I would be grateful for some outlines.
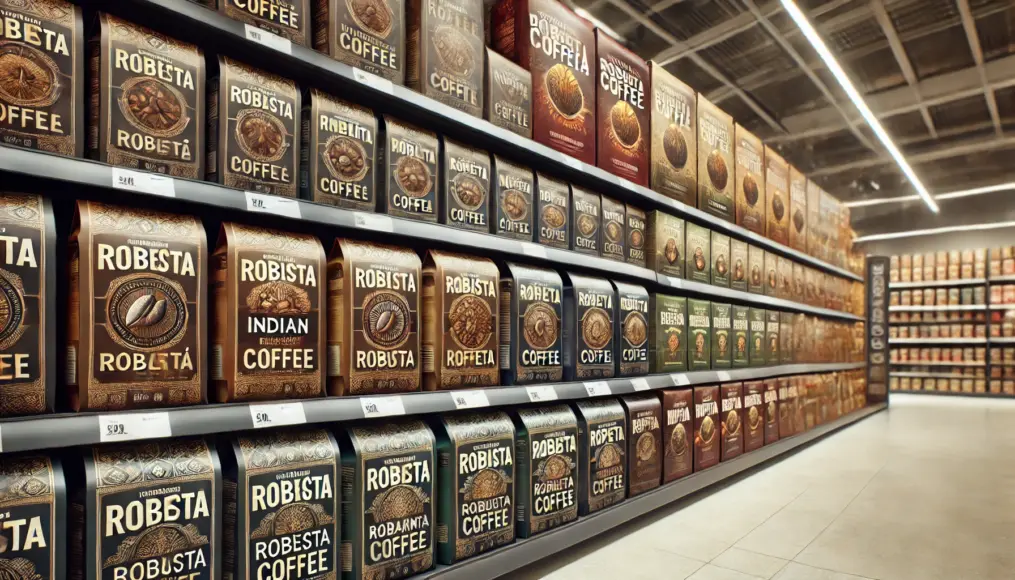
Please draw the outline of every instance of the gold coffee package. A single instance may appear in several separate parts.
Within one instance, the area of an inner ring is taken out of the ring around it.
[[[765,264],[764,264],[766,252],[758,246],[748,245],[748,268],[749,272],[748,283],[748,291],[752,293],[761,294],[765,293]]]
[[[484,11],[482,0],[406,0],[407,21],[406,50],[406,85],[431,99],[480,118],[483,112],[484,72]]]
[[[648,267],[657,273],[678,278],[685,278],[685,221],[660,210],[655,210],[649,214],[648,223]]]
[[[383,152],[385,180],[385,194],[382,198],[381,210],[389,215],[437,223],[438,219],[437,205],[439,140],[436,134],[418,128],[385,115],[383,119],[384,139],[380,142]]]
[[[790,189],[790,169],[785,160],[771,148],[765,145],[765,169],[766,209],[767,216],[765,233],[768,238],[778,243],[786,245],[790,245],[791,212]]]
[[[326,332],[324,317],[326,291],[324,280],[326,258],[320,241],[313,235],[284,232],[234,223],[223,223],[217,248],[212,256],[212,296],[214,307],[212,382],[219,402],[266,400],[315,397],[323,394]]]
[[[766,355],[765,354],[765,327],[767,319],[764,308],[750,308],[747,313],[747,329],[748,327],[747,339],[750,363],[752,367],[761,367],[765,366]]]
[[[778,297],[779,293],[779,273],[778,264],[779,256],[774,253],[769,251],[764,251],[764,267],[765,295],[772,297]]]
[[[34,454],[16,455],[6,454],[0,468],[0,513],[4,514],[2,541],[4,549],[0,556],[0,567],[5,577],[11,579],[54,580],[66,577],[67,569],[68,520],[67,487],[61,462],[55,458]]]
[[[697,206],[697,133],[696,94],[692,88],[680,81],[655,62],[650,62],[652,87],[651,132],[651,188],[656,191],[692,207]]]
[[[302,46],[309,46],[311,37],[311,0],[217,0],[219,12],[233,19],[269,32]]]
[[[572,223],[570,212],[571,202],[570,188],[568,184],[549,177],[541,173],[537,173],[536,178],[537,191],[538,195],[536,203],[537,215],[537,228],[536,241],[541,244],[560,249],[568,249],[570,242],[570,230],[576,226]]]
[[[683,372],[687,370],[687,299],[683,297],[670,296],[662,294],[652,294],[650,298],[650,321],[649,336],[651,337],[650,366],[649,372],[654,374],[676,372]]]
[[[717,231],[711,231],[711,254],[713,262],[711,270],[711,277],[710,284],[718,286],[729,287],[730,283],[730,261],[731,253],[730,236],[722,234]]]
[[[692,416],[694,391],[690,389],[665,389],[660,394],[664,426],[662,435],[663,455],[663,484],[691,474],[693,470],[693,451],[694,421]]]
[[[808,181],[806,198],[807,232],[807,253],[812,256],[823,260],[824,248],[824,225],[822,221],[822,212],[821,201],[825,193],[814,181]],[[905,270],[911,272],[911,267]]]
[[[519,409],[512,414],[516,429],[516,530],[519,538],[527,538],[578,519],[578,497],[576,480],[578,476],[578,427],[575,415],[567,404]]]
[[[505,262],[501,274],[500,322],[501,376],[503,385],[560,382],[563,376],[562,358],[563,342],[562,324],[563,316],[563,288],[560,276],[554,271]]]
[[[640,185],[648,185],[649,179],[650,84],[648,64],[599,27],[595,30],[596,50],[596,76],[597,82],[596,101],[597,166],[613,174]]]
[[[565,273],[564,278],[563,356],[564,376],[565,381],[610,378],[615,375],[616,344],[614,330],[616,315],[616,295],[613,285],[606,280]]]
[[[530,72],[491,49],[486,47],[487,69],[485,92],[485,118],[493,124],[527,138],[532,138],[532,77]]]
[[[491,166],[490,157],[487,152],[465,146],[450,139],[444,139],[443,153],[441,163],[442,173],[440,202],[442,206],[440,222],[457,228],[486,233],[490,231],[489,203],[491,184]]]
[[[398,85],[405,84],[405,5],[403,0],[315,0],[313,4],[314,31],[313,44],[315,49],[341,62],[389,80]]]
[[[730,288],[741,291],[748,291],[749,287],[748,273],[749,263],[749,247],[747,243],[733,238],[731,238],[730,245],[730,261],[731,267]]]
[[[625,208],[627,227],[627,263],[642,267],[647,267],[646,241],[647,233],[647,218],[644,211],[628,204]]]
[[[735,189],[736,179],[734,173],[734,125],[732,117],[717,107],[699,94],[697,100],[698,141],[697,146],[698,173],[697,208],[732,222],[735,217]]]
[[[617,317],[614,340],[618,350],[617,363],[617,376],[635,376],[647,374],[649,370],[649,330],[650,298],[644,287],[620,282],[613,282],[617,295]]]
[[[764,150],[761,140],[737,123],[735,129],[736,148],[735,153],[736,223],[751,231],[764,235],[766,231],[766,189],[764,159]]]
[[[692,223],[687,223],[685,227],[685,250],[686,278],[696,282],[707,284],[712,283],[711,262],[711,248],[712,236],[710,230]]]
[[[624,410],[618,401],[609,398],[581,400],[574,404],[578,425],[579,451],[579,515],[585,516],[621,502],[625,499],[627,480],[627,422]]]
[[[202,223],[195,217],[113,206],[91,201],[78,201],[69,251],[69,269],[67,377],[71,407],[75,410],[114,410],[199,404],[206,400],[207,352],[207,241]]]
[[[500,236],[529,242],[533,241],[533,227],[535,211],[534,199],[535,179],[531,169],[513,163],[499,156],[493,156],[493,177],[491,185],[490,210],[492,233]]]
[[[806,252],[808,232],[807,225],[807,191],[810,186],[806,176],[793,166],[789,166],[789,191],[790,203],[789,246],[799,251]]]
[[[749,350],[750,332],[750,309],[746,306],[732,305],[732,332],[730,341],[732,345],[732,366],[735,368],[742,368],[750,366]]]
[[[603,195],[601,199],[602,219],[601,250],[602,257],[623,262],[626,257],[625,245],[627,236],[626,231],[626,216],[625,205]]]
[[[378,170],[375,166],[378,148],[378,122],[372,111],[330,96],[312,88],[304,99],[301,138],[301,157],[302,161],[300,185],[301,196],[305,199],[346,209],[370,212],[376,211]]]
[[[711,305],[709,301],[705,300],[687,299],[687,314],[688,326],[687,333],[688,339],[692,341],[688,345],[688,370],[694,371],[699,370],[707,370],[711,368],[711,334],[712,330],[711,319]]]
[[[571,204],[572,211],[570,220],[573,234],[571,242],[571,249],[576,252],[596,256],[601,255],[602,241],[602,209],[600,196],[575,186],[571,186],[572,195]]]
[[[107,14],[99,13],[99,33],[89,42],[91,82],[91,101],[89,125],[89,149],[91,158],[114,165],[192,179],[203,179],[205,175],[205,61],[201,49]]]
[[[661,410],[660,398],[654,393],[640,393],[619,398],[627,414],[627,424],[628,428],[627,439],[629,443],[627,472],[628,486],[628,496],[632,497],[660,486],[663,472]]]

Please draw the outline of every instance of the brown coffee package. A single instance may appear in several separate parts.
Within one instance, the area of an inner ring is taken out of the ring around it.
[[[767,237],[778,243],[790,245],[790,216],[791,212],[790,191],[790,169],[785,160],[774,151],[771,147],[765,146],[764,150],[766,202],[765,206],[767,215],[765,233]]]
[[[650,80],[648,64],[598,27],[595,31],[597,59],[596,73],[597,85],[596,105],[597,115],[597,166],[637,184],[647,186],[649,182]]]
[[[790,223],[789,228],[789,246],[801,252],[807,252],[807,197],[808,181],[805,175],[793,166],[789,166]]]
[[[484,97],[484,117],[494,125],[507,129],[523,137],[532,138],[532,77],[530,72],[491,49],[486,47],[487,70]]]
[[[777,256],[777,272],[778,286],[776,296],[783,299],[792,300],[793,290],[792,282],[793,276],[793,261],[782,256]]]
[[[0,198],[0,309],[0,417],[34,414],[54,411],[56,390],[56,328],[57,320],[56,245],[57,241],[53,209],[49,200],[35,194],[1,193]]]
[[[752,451],[761,447],[765,444],[766,435],[765,430],[765,406],[763,400],[765,389],[763,381],[755,381],[743,383],[743,428],[744,452]]]
[[[213,76],[208,81],[210,106],[207,120],[208,180],[241,190],[291,197],[298,196],[297,176],[300,166],[300,149],[297,145],[300,132],[301,95],[295,83],[248,66],[221,55],[218,60],[217,77]]]
[[[685,221],[660,210],[654,210],[649,214],[648,225],[647,253],[648,267],[658,273],[678,278],[685,278],[684,250],[685,244]]]
[[[85,116],[85,100],[84,35],[81,8],[62,0],[0,0],[0,39],[5,57],[10,64],[3,66],[10,80],[0,85],[0,122],[0,140],[5,144],[76,157],[84,154]]]
[[[647,220],[645,212],[640,209],[628,204],[625,208],[627,227],[627,263],[642,267],[647,267],[646,241],[647,235]]]
[[[311,0],[270,0],[270,2],[253,0],[217,0],[219,12],[233,19],[269,32],[303,46],[309,46],[311,38]]]
[[[493,159],[490,204],[491,232],[499,236],[525,241],[533,241],[533,221],[535,212],[534,201],[535,180],[532,170],[495,155]]]
[[[377,205],[377,177],[379,172],[375,166],[377,156],[378,120],[370,110],[332,97],[312,88],[304,99],[301,136],[301,155],[302,161],[300,187],[301,197],[315,202],[353,210],[375,212]]]
[[[736,169],[735,173],[736,223],[751,231],[764,235],[766,231],[766,191],[764,156],[764,148],[760,139],[737,123],[735,129],[735,139],[736,143],[735,156]]]
[[[433,250],[429,250],[423,265],[422,323],[423,329],[421,352],[423,372],[423,388],[430,391],[494,386],[500,382],[499,357],[499,270],[492,260]]]
[[[780,436],[780,427],[778,405],[779,398],[778,385],[778,381],[783,379],[768,379],[764,381],[764,391],[763,396],[765,425],[764,426],[765,439],[764,444],[770,444],[779,440]]]
[[[571,219],[571,193],[570,186],[566,183],[552,178],[542,173],[537,173],[536,225],[537,229],[535,239],[538,243],[560,249],[568,249],[570,242],[570,230],[575,227]]]
[[[764,261],[766,252],[762,248],[752,245],[748,245],[748,268],[749,272],[748,281],[748,291],[752,293],[763,294],[765,291],[765,266]]]
[[[406,86],[439,102],[480,118],[483,112],[484,48],[484,13],[482,0],[406,0],[407,26],[406,47]]]
[[[594,78],[595,39],[592,25],[555,0],[498,0],[491,12],[492,47],[530,72],[533,90],[533,140],[590,164],[596,164],[595,111],[596,85]]]
[[[662,438],[663,460],[663,483],[668,483],[682,477],[689,475],[693,472],[693,463],[694,447],[692,438],[694,433],[693,406],[693,389],[665,389],[660,394],[662,409],[663,429]]]
[[[720,386],[715,386],[693,387],[694,397],[694,453],[693,466],[695,472],[714,466],[720,461],[720,438],[719,414]]]
[[[661,483],[663,467],[662,448],[661,404],[658,396],[652,393],[643,393],[621,397],[620,401],[627,415],[627,441],[629,448],[627,455],[628,464],[627,469],[628,497],[632,497],[659,487]]]
[[[748,291],[749,287],[748,271],[749,263],[749,244],[731,237],[730,244],[730,262],[732,271],[730,279],[730,287],[735,290]]]
[[[807,254],[823,260],[824,246],[822,238],[824,227],[823,227],[821,211],[821,202],[824,192],[816,183],[808,180],[807,187]]]
[[[489,204],[491,180],[491,160],[487,152],[465,146],[450,139],[444,139],[442,159],[440,164],[442,173],[440,203],[441,208],[440,222],[457,228],[480,232],[490,232]]]
[[[602,195],[601,199],[602,213],[601,256],[606,258],[621,262],[625,261],[627,236],[626,229],[626,209],[624,204]]]
[[[599,195],[575,186],[571,186],[571,211],[572,236],[570,249],[576,252],[596,256],[601,255],[602,239],[601,231],[603,224],[601,199]]]
[[[732,117],[707,100],[699,93],[697,103],[698,142],[697,147],[698,173],[697,208],[732,222],[735,217],[735,200],[734,149],[734,125]]]
[[[764,267],[765,295],[772,297],[778,297],[780,288],[779,283],[779,271],[778,264],[779,256],[770,251],[765,251],[764,256]]]
[[[162,34],[103,13],[99,13],[99,33],[89,41],[91,84],[91,100],[89,126],[89,157],[113,165],[193,179],[203,179],[205,175],[205,61],[202,51],[195,46],[177,41]],[[160,104],[152,107],[153,100]]]
[[[207,241],[201,221],[190,216],[127,208],[78,200],[69,250],[70,293],[68,297],[66,373],[71,407],[77,411],[115,410],[199,404],[206,401]]]
[[[335,396],[407,392],[420,390],[420,284],[421,266],[420,259],[414,251],[386,245],[343,239],[338,239],[332,249],[328,264],[328,395]]]
[[[404,47],[406,42],[404,21],[406,8],[402,0],[315,0],[313,4],[314,32],[314,48],[344,63],[389,80],[400,85],[405,83]]]
[[[725,461],[735,458],[743,453],[744,439],[743,387],[741,383],[720,385],[721,411],[720,415],[721,425],[721,460]]]
[[[697,135],[696,94],[693,89],[676,78],[655,62],[650,62],[652,97],[651,122],[651,189],[692,207],[696,207],[697,195]]]
[[[384,137],[381,141],[384,162],[383,169],[385,176],[385,193],[381,201],[382,211],[394,216],[431,222],[438,222],[437,193],[439,139],[435,133],[423,130],[385,115],[382,119]]]
[[[326,332],[324,317],[326,293],[323,280],[326,260],[321,242],[314,235],[285,232],[233,223],[223,223],[216,251],[212,254],[211,293],[213,302],[212,363],[211,379],[219,402],[266,400],[315,397],[323,394]]]

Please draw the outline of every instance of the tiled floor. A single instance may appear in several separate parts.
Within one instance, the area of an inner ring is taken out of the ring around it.
[[[649,579],[682,580],[751,580],[764,577],[780,580],[911,580],[1000,579],[1015,576],[1015,401],[893,395],[890,410],[873,416],[744,479],[694,501],[681,503],[509,576],[521,580]]]

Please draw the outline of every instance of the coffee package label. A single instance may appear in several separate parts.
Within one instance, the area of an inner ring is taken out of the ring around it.
[[[533,199],[535,187],[534,175],[531,169],[512,163],[498,156],[493,157],[493,177],[489,212],[492,219],[492,232],[499,236],[525,241],[533,241],[533,223],[535,212]]]
[[[779,342],[779,350],[780,364],[789,364],[793,363],[795,359],[794,350],[795,339],[794,334],[793,314],[788,312],[780,312],[780,319]]]
[[[616,293],[613,286],[609,281],[566,273],[564,283],[563,363],[565,380],[581,380],[611,378],[615,373],[616,344],[614,330],[616,312]]]
[[[563,316],[563,290],[561,278],[555,271],[529,267],[507,262],[501,277],[500,320],[501,377],[503,385],[558,382],[563,378],[562,358],[563,342],[562,324]]]
[[[764,400],[765,387],[762,381],[745,382],[743,386],[743,424],[744,452],[752,451],[761,447],[765,444],[766,412]]]
[[[201,50],[195,46],[177,41],[162,34],[101,12],[99,33],[90,43],[91,100],[89,128],[90,157],[109,164],[185,178],[203,179],[205,175],[205,61]]]
[[[652,93],[651,124],[651,188],[656,191],[692,207],[696,207],[697,191],[697,133],[696,94],[692,88],[680,81],[655,62],[650,62]]]
[[[76,157],[84,153],[85,116],[84,87],[84,36],[81,9],[65,0],[0,0],[0,39],[10,63],[7,74],[9,80],[0,86],[0,139],[4,144]]]
[[[711,364],[712,369],[721,368],[730,368],[732,364],[732,346],[733,336],[731,332],[732,324],[732,305],[713,302],[711,305],[712,325]]]
[[[685,245],[686,265],[686,277],[693,281],[708,284],[712,282],[711,263],[711,248],[712,236],[709,229],[691,223],[686,223],[686,241]]]
[[[781,363],[779,343],[780,312],[773,310],[768,310],[766,314],[766,364],[771,365],[777,365]]]
[[[300,186],[302,197],[315,202],[358,211],[375,212],[377,207],[377,180],[378,122],[371,110],[329,96],[313,88],[304,104],[302,124],[302,162]]]
[[[212,341],[212,380],[219,402],[315,397],[323,394],[326,328],[323,317],[326,292],[323,281],[326,259],[320,241],[314,235],[283,232],[233,223],[224,223],[218,246],[212,257],[213,266],[211,291],[215,314]]]
[[[777,256],[777,296],[782,299],[791,300],[793,295],[793,288],[792,281],[793,273],[793,261],[787,257]]]
[[[580,400],[575,405],[579,436],[579,515],[587,515],[623,501],[626,495],[627,477],[627,422],[624,410],[620,403],[613,399]]]
[[[311,37],[311,19],[310,8],[311,0],[274,0],[270,2],[261,2],[245,0],[218,0],[219,12],[231,18],[267,31],[300,45],[309,46]]]
[[[494,125],[511,131],[523,137],[532,138],[532,77],[530,72],[507,59],[492,49],[487,47],[485,51],[487,62],[487,83],[485,87],[485,118]]]
[[[406,85],[439,102],[480,118],[483,111],[484,49],[484,11],[482,2],[471,0],[407,0]]]
[[[79,200],[70,245],[67,378],[73,410],[108,410],[197,404],[206,401],[207,245],[204,227],[195,217],[144,210],[136,210]]]
[[[685,221],[660,210],[654,210],[648,216],[648,252],[647,256],[649,268],[658,273],[678,278],[685,278]]]
[[[731,222],[735,219],[734,191],[735,187],[734,164],[734,125],[732,117],[724,112],[699,94],[697,98],[697,119],[698,129],[697,142],[698,175],[697,204],[698,208]]]
[[[744,440],[742,383],[720,385],[721,409],[720,417],[721,421],[721,460],[726,461],[742,454],[744,449]]]
[[[627,251],[626,262],[641,267],[647,267],[646,240],[646,234],[647,220],[645,212],[642,210],[627,204],[625,208],[627,229]]]
[[[654,374],[659,373],[682,372],[687,371],[687,298],[653,293],[650,298],[650,324],[649,335],[653,338],[650,342],[650,372]]]
[[[443,151],[442,166],[443,172],[441,201],[443,205],[441,222],[458,228],[481,232],[490,232],[489,202],[491,183],[491,167],[490,156],[486,152],[464,146],[449,139],[445,139]]]
[[[765,366],[767,361],[766,338],[766,327],[767,321],[766,310],[752,307],[749,311],[749,359],[751,367]]]
[[[333,396],[406,392],[419,390],[421,384],[419,311],[420,307],[420,259],[414,251],[385,245],[349,240],[336,240],[328,265],[328,393]]]
[[[709,301],[688,299],[687,303],[688,313],[688,338],[692,341],[688,347],[688,370],[706,370],[710,369],[712,357],[711,352],[711,335],[712,331],[711,320],[711,305]]]
[[[764,258],[764,275],[765,295],[772,297],[777,297],[780,291],[779,278],[779,271],[778,264],[779,256],[772,252],[765,251]]]
[[[382,143],[385,149],[385,195],[382,199],[383,211],[394,216],[432,222],[438,222],[437,203],[438,157],[439,141],[435,134],[384,116],[385,139]]]
[[[789,166],[790,207],[789,240],[790,247],[799,251],[806,252],[808,231],[807,226],[807,192],[809,184],[805,175],[794,167]]]
[[[721,442],[719,407],[720,395],[719,386],[707,386],[703,387],[694,387],[694,407],[693,411],[694,431],[694,444],[693,467],[695,472],[716,465],[720,459]]]
[[[620,352],[617,358],[618,376],[635,376],[647,374],[649,370],[649,350],[648,346],[649,330],[650,298],[644,287],[618,282],[613,282],[617,292],[617,321],[615,325],[615,343]]]
[[[579,455],[578,446],[578,429],[576,417],[567,404],[554,406],[518,409],[513,416],[517,432],[516,443],[516,529],[519,538],[527,538],[578,519],[578,492],[577,488]]]
[[[763,294],[765,291],[765,267],[764,263],[765,251],[760,247],[748,245],[748,267],[749,271],[748,284],[748,291],[752,293]]]
[[[628,428],[627,439],[629,446],[627,471],[628,481],[628,495],[632,497],[658,487],[661,481],[663,472],[662,445],[663,428],[661,423],[662,409],[658,395],[650,393],[622,397],[620,401],[627,413],[627,422]]]
[[[736,222],[744,228],[762,235],[766,233],[766,206],[765,201],[766,189],[764,159],[764,150],[761,140],[738,124],[735,128],[736,144],[736,168],[735,172],[736,204]]]
[[[764,443],[767,445],[778,441],[780,437],[780,427],[778,406],[779,404],[779,394],[777,382],[783,379],[769,379],[764,382],[763,403],[764,401],[764,418],[765,422],[764,427],[765,439]]]
[[[43,455],[5,455],[0,471],[0,513],[4,514],[3,532],[0,536],[4,549],[0,556],[0,569],[4,570],[5,577],[15,580],[21,579],[52,580],[66,577],[67,519],[67,490],[60,462]]]
[[[405,83],[405,6],[402,0],[315,0],[313,8],[314,48],[344,63],[381,77],[400,85]]]
[[[749,247],[747,243],[735,239],[731,239],[730,244],[730,262],[732,270],[730,278],[730,287],[736,290],[745,291],[749,291],[748,267],[749,269]]]
[[[767,217],[765,231],[767,237],[778,243],[786,245],[790,244],[789,235],[791,217],[790,186],[790,174],[789,167],[785,160],[771,148],[765,145],[765,182],[766,200],[765,204]]]
[[[601,199],[599,195],[571,185],[572,196],[571,201],[571,221],[573,234],[571,242],[571,249],[580,253],[596,256],[601,254],[603,237],[601,233],[603,224]]]
[[[730,264],[731,250],[730,237],[715,231],[711,231],[711,254],[713,262],[711,270],[711,284],[724,287],[729,287],[730,283]]]
[[[596,76],[598,86],[596,100],[597,164],[600,168],[640,185],[647,186],[649,181],[649,138],[651,109],[649,92],[650,84],[648,64],[598,27],[595,32],[597,57]]]
[[[741,368],[750,366],[749,353],[749,332],[750,320],[749,313],[750,309],[745,306],[732,305],[732,333],[730,338],[732,345],[732,366],[735,368]]]
[[[625,205],[602,195],[602,219],[601,252],[602,257],[621,262],[625,261],[627,236],[626,231],[626,216]]]
[[[543,174],[537,174],[537,190],[538,194],[536,207],[538,219],[536,241],[544,245],[562,249],[568,249],[570,244],[570,230],[576,226],[572,223],[570,214],[571,198],[570,188],[567,183],[553,179]]]
[[[663,449],[663,484],[691,474],[693,470],[693,450],[692,439],[694,431],[693,408],[693,389],[668,389],[661,392],[663,427],[662,439]]]

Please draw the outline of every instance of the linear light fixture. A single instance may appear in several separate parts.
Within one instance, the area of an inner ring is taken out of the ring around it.
[[[1009,182],[1000,184],[950,192],[939,194],[934,196],[934,200],[944,200],[985,194],[1011,190],[1015,190],[1015,182]],[[848,202],[844,204],[847,207],[854,208],[893,203],[901,203],[920,199],[919,195],[910,195],[895,197],[864,200]]]
[[[969,231],[988,230],[1015,227],[1015,221],[1004,222],[951,226],[929,229],[915,230],[860,236],[853,241],[856,243],[923,236]]]
[[[819,55],[857,109],[928,207],[935,213],[939,212],[938,206],[904,157],[863,99],[817,32],[793,0],[780,0],[784,8]]]

